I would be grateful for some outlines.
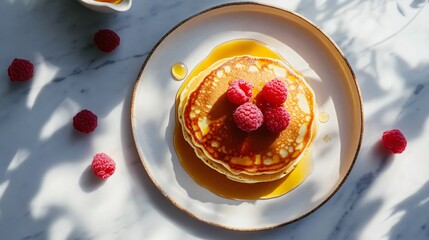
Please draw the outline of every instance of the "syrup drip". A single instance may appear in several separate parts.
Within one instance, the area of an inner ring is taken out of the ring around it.
[[[321,112],[318,117],[318,118],[320,122],[325,123],[329,121],[329,114],[326,112]]]
[[[198,184],[218,195],[225,198],[246,200],[267,199],[281,196],[292,190],[301,184],[312,172],[313,164],[311,157],[311,150],[308,150],[292,172],[284,178],[275,181],[269,182],[249,184],[236,182],[229,179],[225,176],[210,168],[201,160],[196,155],[189,143],[184,139],[181,126],[176,116],[176,125],[174,135],[174,146],[178,157],[183,167]],[[177,111],[178,98],[189,81],[199,73],[217,61],[226,58],[243,55],[249,55],[259,57],[264,57],[283,60],[277,53],[267,46],[259,42],[252,40],[246,40],[235,40],[224,43],[218,46],[198,65],[194,68],[180,88],[176,96],[176,109]]]
[[[184,79],[186,76],[188,72],[186,65],[180,62],[178,62],[173,65],[171,69],[171,72],[174,78],[179,81]]]

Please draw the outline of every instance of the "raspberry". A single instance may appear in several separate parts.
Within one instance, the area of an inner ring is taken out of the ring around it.
[[[8,75],[11,81],[24,81],[28,80],[33,77],[34,72],[34,68],[33,64],[29,61],[28,60],[15,58],[12,62],[8,69]]]
[[[405,149],[407,145],[407,141],[405,137],[400,130],[396,129],[392,129],[394,130],[385,131],[382,136],[382,142],[385,148],[386,149],[392,153],[399,154],[397,153],[402,153]]]
[[[113,31],[108,29],[104,29],[99,31],[94,35],[94,41],[99,50],[103,51],[104,52],[109,52],[113,51],[116,47],[118,47],[120,43],[120,37]]]
[[[227,97],[229,101],[233,104],[238,105],[244,104],[244,103],[249,101],[252,95],[252,85],[248,82],[244,80],[240,79],[237,79],[232,82],[229,87],[227,91]]]
[[[79,131],[87,134],[93,131],[94,131],[97,126],[97,120],[98,120],[96,115],[90,111],[86,109],[85,109],[77,113],[73,118],[73,127],[77,130]]]
[[[265,110],[264,111],[264,123],[267,129],[272,132],[278,132],[282,131],[287,128],[291,120],[291,117],[289,113],[285,108],[280,106],[280,107],[269,108]]]
[[[286,101],[288,92],[286,85],[282,80],[275,78],[277,79],[273,79],[266,83],[261,92],[263,97],[267,103],[273,106],[278,106],[282,104]]]
[[[238,128],[244,131],[249,132],[253,131],[257,129],[262,125],[263,121],[263,115],[260,109],[255,105],[251,103],[245,103],[241,105],[234,111],[233,116],[233,118]]]
[[[113,159],[108,156],[107,154],[103,153],[97,153],[93,158],[92,165],[92,169],[95,175],[99,177],[99,178],[106,179],[112,175],[115,171],[116,167],[116,164]]]

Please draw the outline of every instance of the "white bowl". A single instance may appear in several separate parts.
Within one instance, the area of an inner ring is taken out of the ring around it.
[[[130,9],[130,8],[132,4],[132,0],[123,0],[120,2],[115,4],[106,2],[101,2],[93,0],[78,0],[82,5],[86,6],[86,7],[95,11],[108,13],[119,12],[124,12]]]

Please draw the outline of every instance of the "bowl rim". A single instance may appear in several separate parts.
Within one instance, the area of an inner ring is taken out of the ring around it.
[[[78,0],[78,1],[87,6],[90,6],[94,8],[100,9],[108,9],[119,12],[123,12],[129,10],[132,4],[132,0],[123,0],[119,3],[114,4],[112,3],[96,1],[97,0]]]

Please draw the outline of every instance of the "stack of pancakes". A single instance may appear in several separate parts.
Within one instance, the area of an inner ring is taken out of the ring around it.
[[[219,60],[190,80],[180,95],[178,106],[178,117],[184,137],[194,150],[198,157],[210,167],[223,174],[232,180],[247,183],[265,182],[280,179],[291,172],[310,147],[317,130],[317,124],[315,119],[316,105],[314,93],[303,77],[285,62],[269,58],[248,56],[239,56],[230,58]],[[263,126],[255,131],[248,133],[241,130],[237,127],[232,117],[234,111],[236,107],[229,102],[226,96],[226,92],[231,82],[237,79],[244,79],[253,85],[253,95],[250,101],[258,105],[260,98],[258,94],[266,83],[275,78],[280,79],[285,82],[288,89],[288,97],[284,105],[291,115],[291,122],[285,130],[279,133],[270,132]]]

